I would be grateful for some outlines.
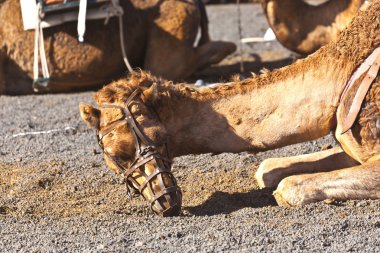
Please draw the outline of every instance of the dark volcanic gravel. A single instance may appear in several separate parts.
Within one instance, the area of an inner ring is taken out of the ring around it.
[[[380,252],[380,201],[352,201],[333,204],[318,203],[299,208],[283,208],[276,206],[270,190],[259,190],[253,176],[258,164],[265,158],[277,156],[287,156],[317,151],[328,145],[336,145],[331,135],[319,140],[256,154],[243,153],[239,154],[201,155],[192,155],[176,158],[173,170],[184,193],[183,211],[181,217],[163,218],[154,216],[141,199],[127,200],[125,188],[120,179],[107,169],[97,146],[94,132],[88,129],[80,119],[78,108],[79,101],[92,102],[93,91],[87,93],[14,97],[0,96],[0,252],[223,252],[255,252],[259,251],[278,252]],[[277,43],[266,43],[249,47],[245,45],[243,54],[247,66],[260,67],[274,67],[273,62],[279,64],[291,61],[292,56]],[[208,6],[212,37],[237,41],[235,5],[221,6]],[[242,5],[244,36],[261,35],[266,27],[264,17],[258,5]],[[219,65],[197,74],[214,81],[220,78],[219,74],[237,67],[236,61],[240,56],[236,54]],[[49,131],[41,134],[33,135],[21,135],[26,132]],[[253,57],[259,50],[261,59]]]

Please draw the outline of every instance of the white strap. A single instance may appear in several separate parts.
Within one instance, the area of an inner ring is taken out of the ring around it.
[[[79,10],[78,19],[77,30],[78,34],[78,38],[79,42],[83,42],[84,41],[84,37],[86,26],[86,16],[87,4],[87,0],[80,0]]]

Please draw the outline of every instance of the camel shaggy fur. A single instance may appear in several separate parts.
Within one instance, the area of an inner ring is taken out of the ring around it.
[[[133,90],[141,89],[143,94],[134,100],[130,107],[142,131],[155,143],[167,143],[169,156],[174,157],[188,154],[254,151],[266,150],[315,139],[326,135],[335,130],[335,136],[341,146],[313,154],[284,158],[276,158],[265,160],[258,169],[256,177],[261,187],[277,187],[274,194],[279,206],[297,206],[323,200],[380,199],[380,75],[377,76],[366,96],[357,119],[350,130],[342,134],[342,104],[350,103],[353,96],[349,94],[340,102],[340,97],[346,84],[353,72],[380,44],[380,0],[374,0],[365,12],[359,12],[347,29],[340,34],[338,40],[330,43],[308,57],[286,67],[241,81],[226,83],[214,88],[195,89],[186,85],[175,85],[142,72],[112,83],[100,90],[94,97],[99,105],[109,103],[123,106]],[[112,136],[103,137],[106,150],[114,156],[127,157],[124,162],[129,163],[134,156],[133,139],[127,127],[120,127],[113,130]],[[116,119],[121,112],[116,109],[97,108],[87,104],[80,104],[81,116],[88,125],[96,129],[102,129]]]
[[[183,79],[198,70],[218,62],[235,50],[235,44],[219,41],[211,42],[208,34],[206,13],[199,0],[163,0],[125,0],[120,3],[124,10],[125,45],[128,58],[133,67],[141,67],[159,76],[172,79]],[[120,45],[117,18],[112,18],[108,24],[104,26],[104,20],[88,21],[85,42],[80,44],[77,39],[76,21],[45,29],[44,33],[45,37],[44,41],[51,78],[49,92],[65,92],[98,87],[111,80],[120,77],[126,70],[122,57]],[[34,31],[24,31],[22,22],[20,4],[20,0],[1,0],[0,5],[0,18],[2,22],[0,29],[0,94],[27,94],[32,92],[34,37]],[[198,44],[194,47],[197,34],[201,26],[202,34]]]

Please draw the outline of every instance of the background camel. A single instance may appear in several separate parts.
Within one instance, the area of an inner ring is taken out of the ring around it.
[[[338,33],[346,27],[357,13],[360,8],[366,8],[363,6],[364,0],[330,0],[316,6],[311,5],[302,0],[260,0],[267,18],[268,23],[276,35],[276,38],[287,48],[295,52],[302,54],[310,54],[329,42],[338,38]]]
[[[235,44],[224,42],[211,42],[208,35],[205,11],[200,8],[197,1],[183,1],[175,0],[161,1],[151,0],[147,1],[129,0],[120,2],[124,10],[125,44],[128,58],[133,67],[141,67],[148,70],[157,75],[172,79],[184,78],[197,70],[219,61],[235,50]],[[125,68],[121,54],[118,27],[116,18],[112,18],[106,26],[103,20],[93,21],[88,21],[85,43],[78,43],[75,21],[51,28],[45,29],[45,47],[47,51],[48,66],[51,73],[50,92],[64,92],[97,87],[124,73]],[[19,0],[2,0],[0,4],[0,17],[3,23],[0,28],[0,94],[26,94],[32,92],[32,80],[34,37],[34,31],[23,31]],[[198,30],[201,25],[202,35],[198,46],[193,47]]]
[[[130,107],[142,131],[155,143],[167,143],[169,156],[174,157],[187,154],[253,151],[270,149],[315,139],[328,134],[332,130],[336,130],[336,137],[342,146],[318,153],[297,157],[270,159],[263,162],[255,175],[262,187],[276,187],[275,196],[278,204],[286,206],[296,206],[323,200],[373,199],[380,198],[380,140],[378,119],[380,115],[379,94],[380,78],[377,77],[366,97],[359,115],[352,128],[342,135],[342,114],[346,105],[351,103],[355,90],[349,90],[347,95],[339,102],[343,89],[355,69],[380,45],[379,21],[380,0],[376,0],[370,5],[367,11],[360,13],[340,35],[337,41],[329,44],[307,58],[281,69],[242,81],[229,83],[212,89],[206,88],[197,90],[186,86],[176,86],[144,73],[132,75],[129,79],[124,79],[110,84],[97,93],[96,98],[98,104],[112,104],[123,106],[133,90],[141,89],[144,93],[133,101]],[[104,136],[103,143],[108,152],[116,157],[129,157],[123,161],[128,164],[134,155],[132,135],[124,125],[112,130],[112,135]],[[101,130],[113,122],[124,119],[119,109],[111,108],[95,108],[87,104],[80,104],[81,117],[93,128]],[[153,106],[158,117],[151,110]]]
[[[270,0],[257,0],[256,2],[260,2],[262,6],[269,25],[274,32],[278,41],[285,47],[290,50],[303,55],[307,55],[314,52],[322,46],[337,38],[339,32],[343,30],[350,22],[360,9],[365,9],[369,1],[361,0]],[[213,3],[219,3],[223,1],[211,1]],[[229,2],[236,3],[236,1],[227,1]],[[248,1],[239,1],[243,3]],[[203,2],[209,3],[210,1]]]

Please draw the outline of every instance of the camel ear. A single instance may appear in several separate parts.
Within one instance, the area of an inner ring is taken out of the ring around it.
[[[148,89],[146,89],[143,93],[142,99],[144,103],[153,103],[157,100],[159,96],[157,83],[153,83]]]
[[[100,110],[99,110],[88,104],[82,103],[81,102],[79,106],[80,108],[80,114],[82,118],[87,124],[88,126],[92,128],[99,129],[100,119]]]

